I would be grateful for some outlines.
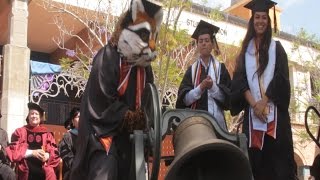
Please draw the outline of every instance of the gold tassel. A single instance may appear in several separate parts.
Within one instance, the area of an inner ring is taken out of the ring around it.
[[[45,122],[47,120],[46,116],[46,112],[44,111],[43,113],[42,122]]]

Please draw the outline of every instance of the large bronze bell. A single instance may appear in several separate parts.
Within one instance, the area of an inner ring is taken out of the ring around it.
[[[250,165],[248,159],[239,147],[225,140],[217,139],[212,123],[204,117],[196,116],[194,117],[189,117],[181,122],[174,133],[173,142],[175,154],[174,159],[169,168],[165,178],[167,180],[252,180],[252,175]]]

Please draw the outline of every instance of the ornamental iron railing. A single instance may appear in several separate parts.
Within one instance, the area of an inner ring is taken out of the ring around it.
[[[70,90],[72,91],[76,90],[76,92],[74,96],[76,98],[80,98],[85,89],[85,86],[87,81],[85,78],[75,74],[70,71],[63,71],[63,72],[55,74],[47,74],[35,75],[31,75],[30,90],[30,101],[39,104],[40,100],[41,102],[42,97],[56,97],[62,92],[63,92],[65,96],[70,97]]]

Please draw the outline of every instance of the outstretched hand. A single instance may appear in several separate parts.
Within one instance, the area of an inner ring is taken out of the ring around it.
[[[129,132],[133,132],[133,130],[144,130],[146,127],[146,121],[144,112],[140,109],[138,109],[134,111],[128,110],[125,115],[124,122],[124,126],[127,130]]]

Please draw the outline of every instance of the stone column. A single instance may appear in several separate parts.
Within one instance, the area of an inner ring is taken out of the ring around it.
[[[26,122],[28,95],[29,97],[29,70],[30,54],[30,50],[27,46],[28,13],[28,0],[11,0],[12,6],[11,12],[9,16],[8,25],[9,29],[8,42],[3,48],[3,87],[1,101],[1,112],[3,116],[1,120],[1,127],[8,131],[9,140],[12,133],[16,128],[23,126]]]

